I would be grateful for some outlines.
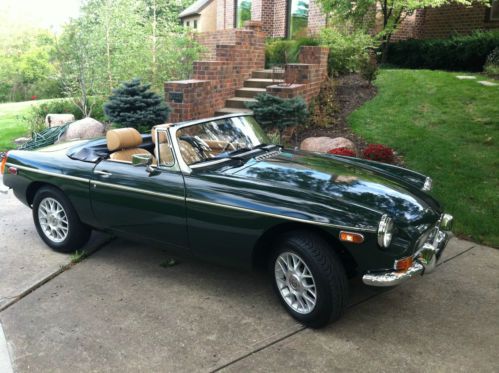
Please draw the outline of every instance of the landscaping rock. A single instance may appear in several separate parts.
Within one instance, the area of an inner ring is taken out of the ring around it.
[[[310,137],[303,140],[300,145],[300,149],[308,151],[326,153],[332,149],[341,148],[346,148],[350,149],[356,153],[356,149],[354,143],[350,140],[343,137],[332,138],[328,137]]]
[[[21,137],[16,139],[15,138],[14,142],[16,145],[20,145],[24,144],[32,139],[28,137]]]
[[[104,136],[106,128],[105,125],[94,119],[89,117],[83,119],[76,121],[70,124],[65,134],[63,134],[57,143],[73,140],[80,139],[86,139]]]
[[[65,124],[70,123],[75,121],[75,118],[73,114],[47,114],[45,121],[47,127],[52,127],[61,126]]]

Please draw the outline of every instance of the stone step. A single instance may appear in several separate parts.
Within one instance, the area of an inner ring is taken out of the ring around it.
[[[252,71],[252,78],[261,79],[282,79],[284,75],[284,70],[280,69],[272,70],[274,69],[266,69],[262,70]]]
[[[233,97],[231,98],[226,100],[226,107],[229,108],[240,108],[245,109],[247,108],[245,104],[248,102],[256,102],[256,100],[252,98],[242,97]]]
[[[223,108],[221,109],[220,109],[215,112],[215,116],[219,116],[224,115],[242,113],[246,114],[250,114],[254,113],[252,111],[248,109],[234,108]]]
[[[251,78],[244,81],[244,87],[261,88],[265,88],[270,85],[278,84],[283,82],[283,80],[279,79],[259,79]]]
[[[236,91],[236,95],[237,97],[241,97],[252,98],[259,94],[264,93],[265,93],[267,89],[261,88],[242,87],[244,88],[237,89]]]

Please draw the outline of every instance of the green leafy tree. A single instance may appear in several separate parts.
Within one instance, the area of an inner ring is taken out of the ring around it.
[[[58,42],[57,49],[59,81],[63,88],[63,93],[81,112],[84,117],[88,117],[92,115],[96,101],[89,98],[100,93],[103,92],[97,88],[100,76],[97,52],[95,48],[95,42],[85,31],[89,25],[87,24],[86,19],[74,20],[65,30]]]
[[[163,100],[162,97],[151,91],[149,84],[141,84],[140,79],[135,79],[124,83],[119,87],[113,90],[113,94],[109,97],[109,101],[104,106],[104,111],[110,121],[122,127],[133,127],[142,130],[148,130],[154,125],[164,123],[167,119],[170,113],[170,109]]]
[[[306,123],[308,116],[307,106],[302,97],[296,97],[289,99],[285,99],[265,93],[255,96],[256,102],[250,102],[245,105],[252,110],[257,121],[268,130],[276,127],[279,132],[279,139],[282,140],[282,136],[285,129],[289,127],[304,124]]]
[[[30,28],[13,28],[6,31],[4,25],[0,25],[0,101],[11,101],[26,100],[33,96],[40,98],[48,98],[57,96],[60,92],[56,77],[54,63],[55,39],[48,31]]]
[[[476,4],[489,4],[491,0],[359,0],[355,1],[347,0],[319,0],[322,6],[323,10],[333,16],[337,16],[344,20],[352,20],[357,26],[370,28],[374,25],[375,13],[375,9],[380,9],[380,13],[382,21],[382,28],[378,35],[383,42],[384,46],[383,51],[383,59],[386,59],[386,54],[389,42],[394,32],[404,19],[416,10],[428,7],[434,8],[449,4],[460,4],[468,6]]]

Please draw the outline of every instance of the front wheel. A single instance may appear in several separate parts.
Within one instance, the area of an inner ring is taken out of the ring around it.
[[[74,208],[71,203],[61,190],[49,187],[43,187],[36,193],[33,203],[33,218],[38,233],[44,242],[55,251],[64,252],[70,252],[75,251],[83,247],[90,237],[91,229],[81,222]]]
[[[281,302],[288,312],[297,320],[307,326],[319,328],[340,317],[346,305],[348,294],[348,283],[344,268],[340,260],[325,241],[315,234],[304,231],[285,235],[279,242],[271,258],[269,267],[273,280],[273,287]]]

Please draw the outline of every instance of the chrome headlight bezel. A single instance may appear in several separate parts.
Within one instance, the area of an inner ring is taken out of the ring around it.
[[[384,214],[381,218],[378,228],[377,238],[378,244],[381,248],[386,248],[390,246],[393,236],[394,226],[393,219],[388,216],[389,215]]]
[[[441,230],[446,231],[451,231],[453,226],[453,216],[449,214],[445,213],[441,215],[439,226]]]
[[[431,191],[433,186],[433,182],[431,178],[430,177],[426,177],[423,187],[420,189],[425,192],[429,192]]]

